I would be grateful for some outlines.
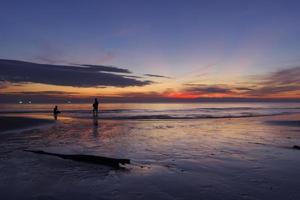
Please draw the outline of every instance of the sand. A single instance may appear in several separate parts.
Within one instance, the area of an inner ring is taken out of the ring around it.
[[[86,119],[60,119],[50,127],[23,131],[19,134],[0,136],[0,199],[126,199],[226,199],[251,199],[263,200],[300,199],[300,151],[291,148],[295,145],[300,145],[300,127],[294,125],[300,116],[296,115],[260,117],[233,119],[171,120],[100,120],[97,126],[93,126],[94,121]],[[97,155],[131,159],[133,164],[129,165],[124,170],[115,170],[109,167],[77,162],[23,151],[30,148],[59,153]]]
[[[14,130],[28,128],[34,127],[42,125],[53,122],[53,120],[46,119],[42,119],[26,117],[5,116],[4,116],[0,116],[0,132],[4,132]]]

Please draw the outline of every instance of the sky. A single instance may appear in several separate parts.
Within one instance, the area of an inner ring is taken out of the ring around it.
[[[273,0],[256,1],[188,0],[106,0],[90,1],[62,0],[27,1],[1,0],[0,13],[0,102],[17,102],[23,99],[41,102],[54,101],[84,101],[95,96],[113,101],[117,100],[124,101],[136,100],[147,101],[217,98],[268,99],[300,99],[300,2],[288,0],[279,1]]]

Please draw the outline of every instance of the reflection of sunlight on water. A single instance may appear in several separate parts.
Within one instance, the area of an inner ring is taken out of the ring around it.
[[[246,160],[254,159],[261,156],[258,151],[264,149],[266,145],[272,147],[288,145],[291,140],[280,133],[283,131],[287,131],[287,127],[277,127],[268,125],[262,122],[263,118],[251,118],[247,119],[217,119],[195,120],[166,120],[162,121],[152,120],[148,121],[104,120],[97,120],[98,125],[95,125],[95,119],[90,120],[76,119],[61,119],[54,126],[32,133],[33,135],[40,134],[43,136],[30,140],[31,145],[39,145],[36,147],[68,153],[80,153],[130,158],[145,164],[151,164],[159,162],[173,163],[170,158],[174,160],[190,159],[200,163],[209,158],[219,159],[223,157]]]
[[[192,118],[206,118],[229,117],[243,117],[269,115],[300,112],[300,103],[162,103],[134,104],[132,103],[118,104],[100,103],[100,111],[99,118],[106,119],[172,119],[177,118],[181,119]],[[9,113],[14,114],[18,114],[26,112],[29,113],[37,113],[47,115],[51,114],[54,105],[50,104],[0,104],[0,114],[5,114]],[[90,118],[92,117],[91,112],[91,104],[58,104],[58,109],[63,112],[58,117],[67,117]]]
[[[27,136],[30,140],[28,146],[56,152],[69,153],[81,153],[133,159],[146,165],[151,165],[157,163],[165,165],[173,164],[181,160],[191,160],[196,163],[204,164],[209,159],[217,159],[228,158],[242,160],[251,160],[266,156],[260,153],[260,151],[267,151],[266,147],[274,148],[291,145],[291,137],[294,139],[299,139],[295,132],[291,133],[290,130],[296,130],[298,127],[288,127],[274,126],[264,123],[265,117],[234,119],[212,119],[190,120],[103,120],[95,117],[90,119],[82,119],[59,117],[54,125],[46,129],[36,130],[33,132],[27,131]],[[49,118],[49,115],[43,114],[26,114],[26,116],[44,118]],[[278,116],[271,119],[280,119],[288,116]],[[290,133],[288,137],[284,136],[286,132]]]

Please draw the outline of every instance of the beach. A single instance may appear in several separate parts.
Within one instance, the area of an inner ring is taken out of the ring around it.
[[[300,151],[292,147],[300,144],[299,125],[300,113],[289,113],[273,114],[266,111],[253,111],[249,114],[249,106],[235,107],[233,117],[232,105],[224,111],[214,111],[216,118],[208,117],[183,119],[181,111],[177,111],[179,105],[170,105],[167,111],[152,111],[153,116],[161,115],[168,116],[173,115],[169,118],[153,117],[141,118],[151,111],[146,112],[135,111],[129,115],[128,108],[123,108],[130,117],[117,117],[123,115],[119,107],[113,110],[107,104],[107,111],[103,115],[99,114],[98,125],[95,127],[95,120],[81,111],[75,114],[68,112],[55,121],[50,113],[40,111],[36,113],[9,114],[27,120],[36,121],[35,125],[39,124],[41,119],[47,121],[44,125],[0,135],[0,193],[1,199],[248,199],[300,199],[300,170]],[[131,159],[131,164],[117,170],[107,166],[84,163],[23,151],[27,149],[40,150],[54,153],[95,155]],[[15,118],[0,117],[8,121],[20,121]],[[230,113],[232,117],[225,117],[221,112]],[[244,116],[238,118],[237,110],[243,110],[238,112]],[[248,115],[244,117],[246,107]],[[180,116],[177,120],[174,116]]]
[[[5,132],[15,130],[25,129],[27,128],[31,129],[32,127],[36,127],[50,123],[54,122],[52,121],[54,120],[44,119],[35,118],[25,117],[20,117],[4,116],[0,116],[0,122],[1,120],[0,128],[0,132]]]

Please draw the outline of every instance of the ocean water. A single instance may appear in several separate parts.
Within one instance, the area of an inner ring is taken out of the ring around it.
[[[197,104],[100,104],[99,119],[93,119],[91,113],[91,104],[68,104],[58,105],[62,112],[57,121],[45,126],[0,135],[0,196],[4,199],[163,199],[222,199],[263,200],[300,199],[300,151],[291,148],[295,145],[300,145],[300,104],[294,103],[201,103]],[[132,163],[121,170],[115,170],[108,167],[77,162],[23,151],[25,149],[43,150],[56,153],[96,155],[131,159]],[[53,118],[51,111],[54,105],[44,104],[1,105],[1,115],[25,116]]]
[[[126,120],[161,119],[191,119],[214,118],[223,118],[267,116],[285,114],[300,113],[300,103],[189,103],[145,103],[147,104],[141,103],[140,104],[132,103],[114,104],[104,103],[100,105],[98,119],[122,119]],[[53,104],[0,104],[0,114],[47,114],[51,113],[54,106]],[[61,104],[57,106],[62,113],[61,116],[84,118],[91,118],[92,104]]]

